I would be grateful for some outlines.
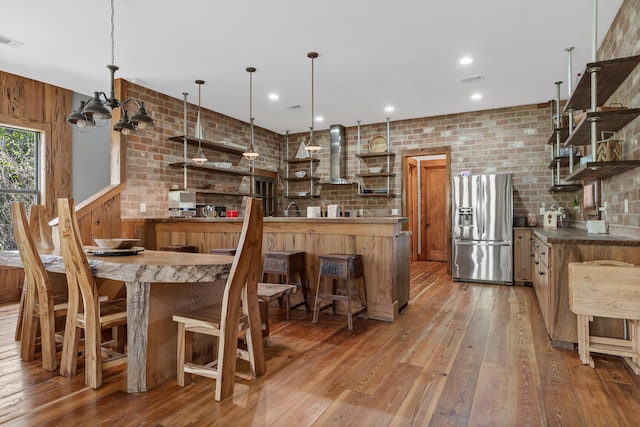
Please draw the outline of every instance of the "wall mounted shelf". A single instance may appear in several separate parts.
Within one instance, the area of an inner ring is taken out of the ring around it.
[[[616,132],[624,127],[630,122],[640,115],[640,108],[625,109],[596,112],[587,112],[585,118],[578,123],[573,133],[564,140],[564,146],[583,146],[591,144],[591,128],[590,123],[595,120],[597,127],[597,133],[599,137],[601,132]]]
[[[207,148],[221,152],[229,153],[233,154],[240,155],[247,150],[247,148],[234,145],[228,145],[223,143],[201,140],[201,145],[203,148]],[[192,145],[197,147],[199,144],[199,140],[193,137],[187,136],[187,144]],[[183,134],[178,136],[173,136],[168,139],[179,143],[184,143],[184,138]]]
[[[220,168],[212,166],[203,165],[199,165],[194,163],[187,163],[186,167],[191,170],[196,170],[208,172],[212,172],[229,175],[240,176],[251,176],[251,171],[247,170],[242,170],[227,168]],[[178,169],[182,169],[186,164],[183,162],[169,164],[169,167]]]
[[[582,180],[590,180],[605,179],[610,177],[633,169],[640,166],[640,160],[625,160],[621,161],[597,162],[588,162],[566,179],[575,181]]]

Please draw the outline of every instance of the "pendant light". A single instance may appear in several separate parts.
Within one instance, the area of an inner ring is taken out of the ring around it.
[[[196,124],[195,132],[195,136],[198,140],[198,150],[196,154],[192,159],[196,164],[201,165],[208,161],[202,150],[201,144],[203,136],[202,126],[201,121],[201,87],[205,82],[202,80],[196,80],[195,82],[198,86],[198,108]]]
[[[111,76],[111,89],[109,97],[103,92],[98,91],[94,92],[93,98],[86,102],[81,100],[79,108],[75,110],[67,117],[67,121],[82,132],[85,132],[95,126],[105,126],[108,120],[112,119],[112,110],[115,108],[120,108],[122,113],[121,119],[114,125],[113,130],[126,135],[133,133],[140,129],[154,126],[154,121],[147,113],[144,106],[144,102],[131,98],[121,101],[115,97],[114,83],[115,77],[115,72],[120,68],[114,64],[115,60],[114,48],[115,44],[114,37],[115,28],[114,13],[114,0],[111,0],[111,65],[107,65]],[[125,107],[127,103],[134,103],[139,109],[137,113],[130,118]]]
[[[250,145],[247,151],[243,152],[243,156],[249,160],[253,161],[260,155],[255,151],[254,142],[254,120],[252,112],[252,76],[256,69],[255,67],[247,67],[246,70],[249,74],[250,78]]]
[[[310,137],[308,142],[305,148],[311,155],[318,152],[321,148],[315,140],[314,135],[314,59],[318,57],[318,52],[308,52],[307,57],[311,59],[311,118]]]

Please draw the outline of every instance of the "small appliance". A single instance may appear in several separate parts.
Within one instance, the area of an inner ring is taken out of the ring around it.
[[[587,233],[590,234],[607,234],[607,229],[606,224],[604,220],[590,220],[586,222],[587,228]]]

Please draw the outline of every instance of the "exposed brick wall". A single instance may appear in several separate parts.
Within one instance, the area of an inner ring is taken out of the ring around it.
[[[603,181],[602,192],[603,200],[608,202],[606,218],[610,223],[610,232],[615,234],[626,235],[640,238],[640,167],[625,173],[615,176]],[[640,0],[625,0],[606,36],[598,53],[600,60],[631,56],[640,54]],[[609,102],[621,102],[626,106],[634,108],[640,107],[640,67],[636,67],[633,73],[626,79],[617,92],[613,94]],[[637,118],[616,134],[616,138],[623,141],[623,160],[640,160],[640,119]],[[629,212],[624,214],[624,198],[629,200]]]
[[[401,209],[402,153],[427,148],[450,147],[452,175],[468,169],[471,173],[512,172],[515,191],[514,205],[515,215],[524,216],[529,212],[537,212],[541,203],[571,208],[574,199],[582,201],[582,192],[550,194],[548,190],[551,184],[549,129],[549,104],[538,104],[390,122],[391,150],[398,154],[393,158],[391,170],[396,174],[391,180],[390,191],[396,194],[395,198],[357,198],[357,185],[320,185],[318,199],[285,199],[285,136],[256,127],[256,149],[262,154],[256,161],[256,168],[279,171],[279,208],[281,212],[291,200],[295,200],[304,214],[306,207],[332,203],[343,204],[348,211],[364,209],[367,216],[388,216],[392,209]],[[126,218],[141,217],[164,217],[168,215],[167,192],[171,184],[182,184],[182,171],[168,168],[169,163],[182,161],[182,145],[168,140],[170,136],[183,134],[183,100],[128,84],[128,94],[146,101],[148,110],[159,124],[153,129],[127,138],[127,188],[122,199],[122,216]],[[640,167],[603,181],[603,199],[608,202],[608,219],[613,233],[640,237]],[[605,59],[634,55],[640,53],[640,0],[625,0],[600,50],[599,57]],[[239,144],[249,144],[249,125],[245,122],[230,118],[212,111],[203,110],[204,134],[206,139],[217,141],[226,139]],[[343,122],[347,129],[347,177],[355,182],[359,163],[362,169],[375,164],[370,160],[365,162],[357,158],[357,126]],[[610,101],[635,107],[640,106],[640,69],[636,69]],[[189,187],[199,187],[212,183],[248,191],[249,181],[189,171]],[[640,120],[636,119],[618,134],[624,141],[624,159],[640,159]],[[329,130],[316,131],[316,139],[324,148],[317,156],[320,161],[316,174],[322,182],[329,180]],[[386,122],[361,125],[361,139],[364,144],[374,135],[386,135]],[[289,157],[294,157],[302,138],[306,138],[308,133],[289,135]],[[228,160],[248,168],[247,161],[238,157],[211,154],[210,160]],[[209,201],[238,209],[239,198],[218,198]],[[189,104],[189,133],[193,134],[196,106]],[[308,191],[308,185],[289,183],[291,192]],[[584,228],[585,222],[570,208],[576,226]],[[386,182],[366,182],[372,188],[386,187]],[[147,214],[139,214],[139,205],[143,201],[147,206]],[[629,214],[623,213],[623,201],[629,199]],[[197,148],[189,147],[189,159]]]

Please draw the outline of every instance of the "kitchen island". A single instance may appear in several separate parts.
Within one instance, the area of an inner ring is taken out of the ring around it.
[[[534,259],[533,283],[547,330],[554,346],[565,347],[573,347],[577,341],[577,322],[576,317],[569,308],[568,275],[568,263],[599,260],[614,260],[640,264],[640,240],[624,236],[605,234],[590,235],[583,230],[562,228],[558,229],[532,228],[532,252]],[[624,324],[622,320],[600,318],[596,317],[590,326],[593,335],[618,338],[624,337]]]
[[[305,251],[305,262],[311,290],[314,296],[319,267],[318,256],[331,253],[361,254],[363,258],[369,318],[392,322],[397,318],[400,310],[409,302],[409,291],[410,231],[407,231],[408,219],[403,217],[375,218],[314,218],[292,217],[266,217],[264,223],[263,252],[288,250]],[[150,250],[166,245],[193,245],[202,253],[208,253],[212,249],[237,247],[242,225],[242,218],[162,218],[139,220],[123,220],[122,227],[126,235],[142,239],[143,245]]]

